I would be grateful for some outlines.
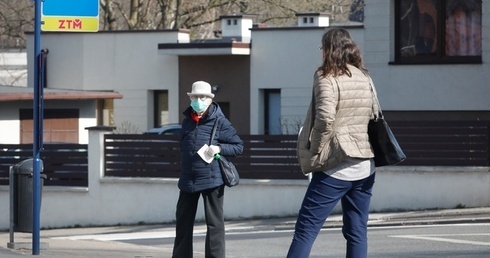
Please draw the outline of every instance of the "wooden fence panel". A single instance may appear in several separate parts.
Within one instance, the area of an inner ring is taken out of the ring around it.
[[[490,121],[388,121],[401,146],[407,155],[407,160],[400,164],[404,166],[490,166],[490,154],[489,150],[490,140]],[[177,178],[180,173],[180,147],[179,136],[138,135],[134,134],[106,134],[104,138],[105,176],[124,177],[156,177]],[[235,164],[242,178],[261,179],[303,179],[296,157],[296,135],[240,135],[245,145],[243,154],[231,159]],[[87,145],[73,144],[45,144],[41,154],[44,165],[43,173],[47,175],[46,185],[88,186],[88,160]],[[9,166],[14,165],[25,159],[32,158],[32,145],[18,144],[0,144],[0,185],[8,185]]]
[[[104,141],[105,145],[105,176],[148,177],[178,177],[180,173],[180,149],[179,136],[167,135],[160,136],[158,135],[113,135],[107,134]],[[274,136],[264,135],[246,135],[241,137],[244,142],[245,148],[243,154],[234,158],[230,158],[234,163],[239,171],[242,178],[268,179],[276,178],[285,179],[290,179],[305,178],[300,172],[296,157],[296,136],[290,135],[278,135]]]
[[[44,168],[42,172],[48,177],[44,181],[44,185],[69,186],[77,186],[88,187],[88,153],[86,144],[52,144],[48,143],[43,145],[43,149],[40,153]],[[32,144],[0,144],[0,184],[4,185],[8,185],[9,167],[14,165],[26,159],[32,158],[33,154],[33,148]]]
[[[401,165],[410,166],[490,166],[490,156],[489,147],[490,121],[388,121],[388,122],[400,145],[408,157]]]
[[[123,135],[121,134],[107,134],[104,139],[105,171],[105,176],[124,177],[178,177],[180,173],[180,140],[179,136],[171,135],[152,135],[130,134]]]
[[[232,159],[238,170],[242,178],[267,179],[304,179],[305,177],[300,170],[296,154],[296,145],[297,135],[240,135],[245,147],[243,154]]]

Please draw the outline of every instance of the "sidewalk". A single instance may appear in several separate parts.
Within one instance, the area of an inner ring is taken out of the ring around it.
[[[41,230],[41,249],[39,257],[65,258],[70,257],[93,257],[142,258],[171,257],[172,250],[158,247],[130,244],[116,241],[137,233],[141,236],[147,238],[169,237],[174,235],[174,224],[163,224],[161,225],[147,225],[80,228]],[[490,223],[490,207],[486,208],[477,208],[404,212],[382,213],[371,213],[369,220],[369,227],[434,224],[471,223]],[[269,230],[294,230],[295,218],[284,218],[264,219],[240,221],[227,221],[226,226],[227,232]],[[0,232],[0,258],[12,258],[32,255],[32,234],[14,232],[15,245],[20,246],[24,244],[28,249],[12,249],[6,248],[10,238],[9,232]],[[338,227],[342,225],[342,219],[340,215],[333,215],[327,219],[324,227]],[[201,223],[196,223],[195,232],[205,232],[205,226]],[[196,254],[195,257],[203,257],[203,254]]]

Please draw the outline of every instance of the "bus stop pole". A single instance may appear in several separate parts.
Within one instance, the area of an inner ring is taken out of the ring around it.
[[[41,0],[35,0],[35,12],[34,45],[34,81],[33,118],[33,183],[33,218],[32,241],[32,255],[39,255],[40,251],[40,152],[42,148],[42,136],[43,112],[42,85],[40,82],[40,59],[41,17]]]

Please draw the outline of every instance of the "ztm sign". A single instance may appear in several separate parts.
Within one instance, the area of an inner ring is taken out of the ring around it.
[[[99,25],[99,0],[44,0],[42,3],[42,19],[41,17],[42,22],[41,29],[44,31],[56,31],[79,32],[97,32]]]

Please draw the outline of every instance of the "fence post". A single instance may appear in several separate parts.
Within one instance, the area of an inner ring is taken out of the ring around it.
[[[104,175],[104,134],[111,133],[114,129],[114,127],[102,126],[97,126],[91,127],[84,128],[89,131],[88,150],[88,184],[90,191],[99,191],[100,184],[100,180]]]

